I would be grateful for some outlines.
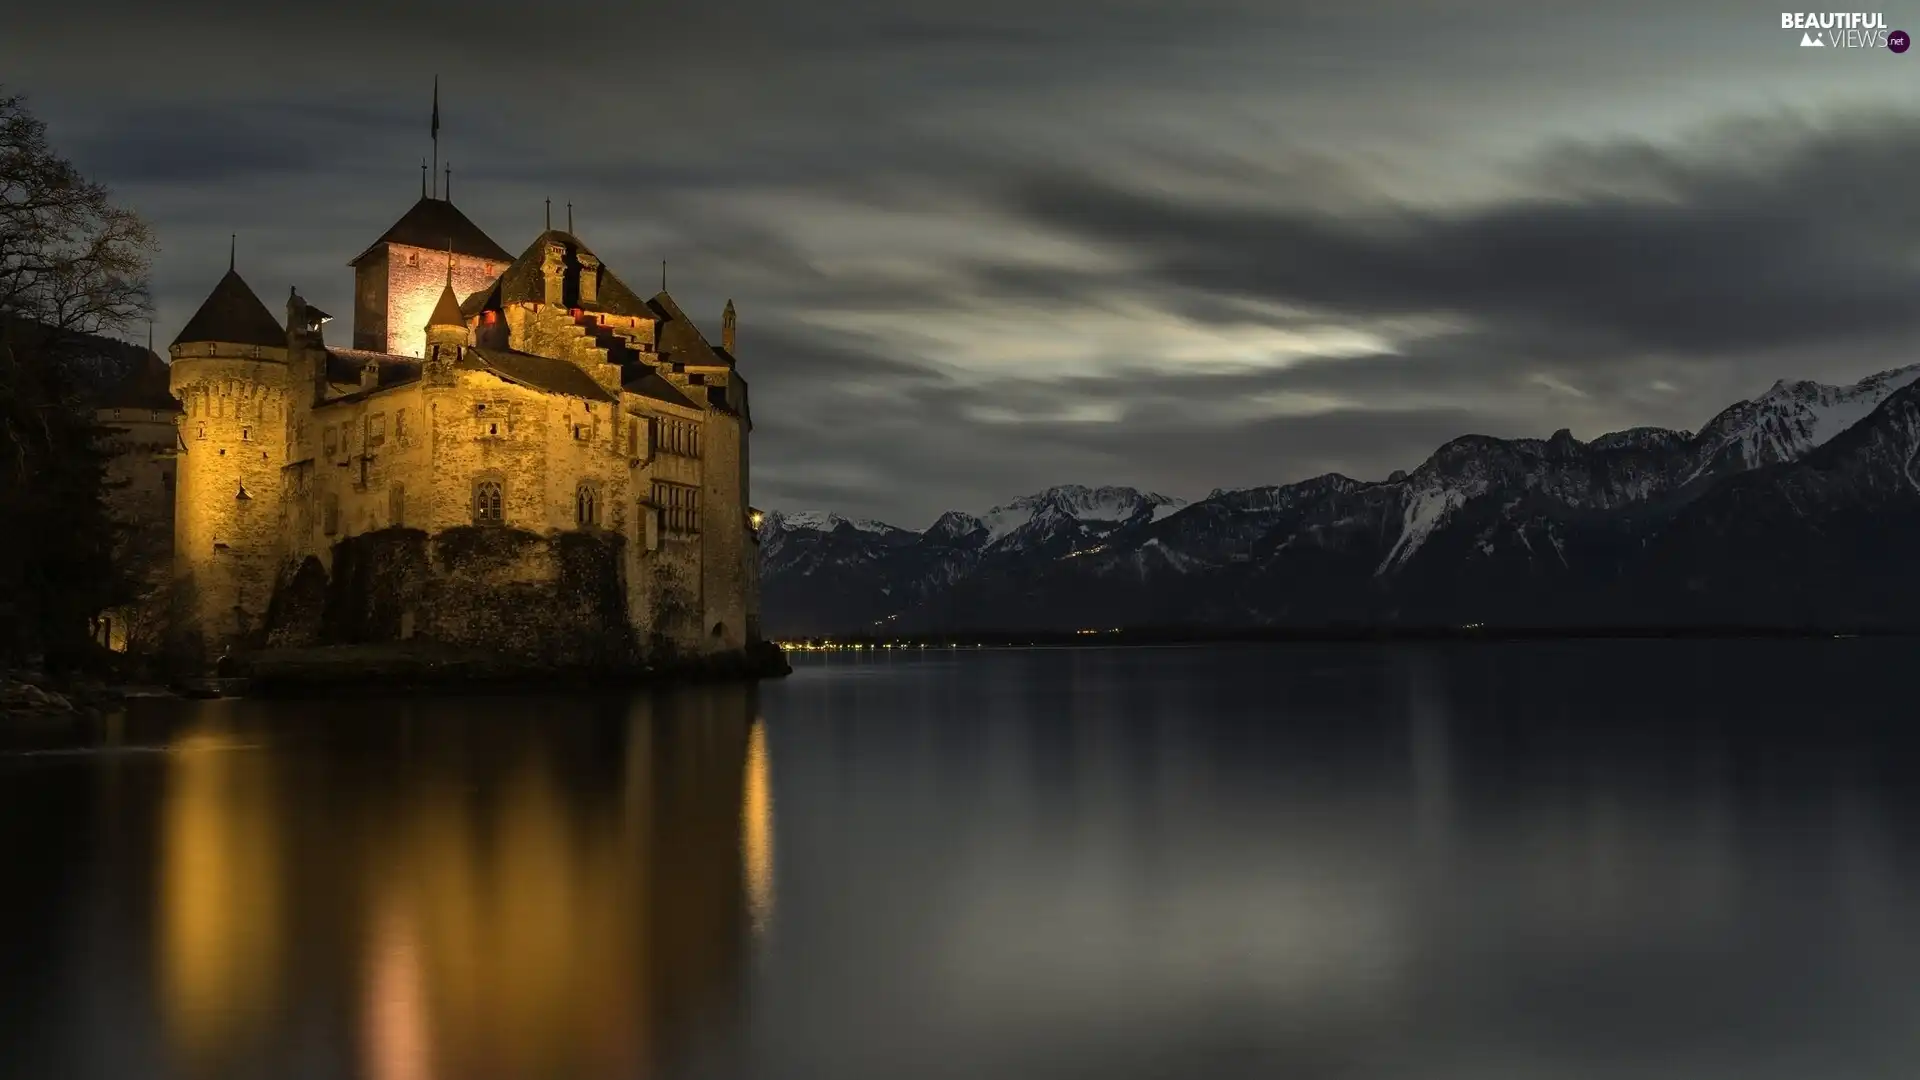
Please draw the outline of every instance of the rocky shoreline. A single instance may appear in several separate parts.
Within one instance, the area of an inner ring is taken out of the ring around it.
[[[264,650],[236,658],[224,666],[219,677],[185,687],[194,693],[206,684],[221,696],[278,697],[331,697],[358,694],[433,693],[489,693],[680,684],[693,682],[753,680],[790,675],[791,667],[779,647],[763,642],[736,653],[645,665],[578,665],[556,664],[467,649],[427,644],[340,645]]]
[[[0,718],[78,719],[100,715],[134,697],[331,697],[363,695],[533,692],[560,689],[616,688],[776,678],[793,671],[780,647],[762,641],[740,652],[660,664],[597,666],[553,665],[502,655],[431,645],[343,645],[263,650],[224,659],[215,674],[176,677],[165,686],[114,686],[88,678],[64,678],[37,671],[0,671]]]

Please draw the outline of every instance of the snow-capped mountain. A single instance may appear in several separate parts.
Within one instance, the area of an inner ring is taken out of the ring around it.
[[[1715,572],[1740,563],[1745,551],[1710,552],[1713,530],[1778,503],[1758,494],[1793,477],[1793,491],[1825,508],[1843,507],[1866,491],[1803,472],[1801,464],[1906,476],[1901,424],[1920,399],[1920,365],[1882,373],[1845,387],[1785,381],[1716,415],[1699,433],[1640,427],[1582,442],[1563,430],[1544,440],[1463,436],[1444,445],[1416,469],[1374,483],[1332,474],[1282,486],[1215,492],[1192,505],[1127,488],[1056,487],[978,514],[950,511],[919,535],[872,522],[859,529],[827,517],[787,520],[788,536],[809,535],[808,560],[762,546],[768,625],[779,633],[861,629],[1246,623],[1575,621],[1633,617],[1635,590],[1656,579],[1699,599]],[[871,585],[872,605],[821,604],[823,582],[841,597],[851,594],[847,576]],[[1895,492],[1920,506],[1920,479]]]
[[[1858,423],[1895,392],[1920,379],[1920,364],[1880,373],[1843,388],[1806,381],[1779,381],[1761,397],[1734,405],[1709,422],[1698,437],[1700,470],[1738,471],[1796,460]]]

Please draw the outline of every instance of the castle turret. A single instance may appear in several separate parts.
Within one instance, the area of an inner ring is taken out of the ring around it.
[[[175,514],[176,630],[185,644],[196,643],[217,653],[224,645],[245,643],[261,630],[278,569],[281,470],[285,460],[288,374],[286,333],[258,297],[231,266],[171,345],[170,390],[183,405]]]
[[[425,328],[428,359],[434,359],[470,343],[470,333],[450,281],[443,290]]]
[[[729,354],[734,354],[736,347],[736,314],[733,302],[730,298],[726,304],[723,314],[722,325],[722,349]]]

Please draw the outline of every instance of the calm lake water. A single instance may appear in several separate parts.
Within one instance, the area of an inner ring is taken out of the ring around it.
[[[1920,1068],[1920,734],[1914,725],[1920,643],[1848,642],[983,651],[803,656],[787,681],[657,695],[405,701],[146,703],[77,741],[41,730],[0,736],[0,1075],[11,1077],[511,1078],[808,1077],[1796,1078],[1913,1077]]]

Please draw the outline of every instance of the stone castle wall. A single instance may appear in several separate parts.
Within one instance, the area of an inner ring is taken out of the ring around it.
[[[260,630],[282,560],[282,467],[284,463],[287,365],[281,360],[220,354],[218,347],[201,350],[210,355],[176,355],[171,370],[171,392],[182,404],[176,486],[174,554],[176,569],[174,628],[211,652],[245,640]]]
[[[330,568],[311,555],[289,571],[276,599],[267,641],[276,646],[422,641],[479,649],[550,667],[616,668],[630,666],[641,656],[626,617],[622,576],[625,539],[615,534],[579,530],[544,536],[522,529],[468,525],[431,535],[420,529],[388,528],[341,540],[332,547]]]

